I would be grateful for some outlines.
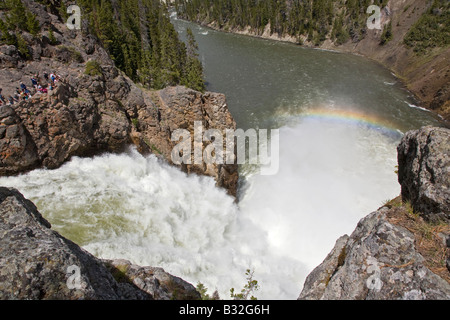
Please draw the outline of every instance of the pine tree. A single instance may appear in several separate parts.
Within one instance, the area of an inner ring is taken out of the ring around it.
[[[6,21],[10,30],[23,30],[27,31],[27,15],[25,14],[27,11],[21,0],[6,0],[5,3],[6,6],[9,10],[6,16]]]
[[[192,81],[186,81],[186,74],[193,74],[193,71],[187,72],[188,59],[185,44],[179,39],[178,34],[170,21],[166,5],[162,4],[159,0],[118,0],[113,2],[108,0],[81,0],[77,2],[82,8],[83,15],[89,22],[89,30],[98,37],[118,68],[126,73],[132,80],[140,82],[144,85],[152,88],[159,89],[169,85],[175,85],[183,83],[196,83]],[[202,64],[191,59],[189,70],[201,70],[197,66]],[[202,74],[195,76],[203,78]],[[202,87],[197,84],[195,87]],[[197,67],[192,67],[196,63]]]
[[[16,35],[17,39],[17,48],[21,56],[26,59],[30,59],[31,57],[30,51],[27,43],[20,33]]]
[[[15,34],[9,32],[9,31],[6,25],[3,20],[0,19],[0,29],[1,35],[0,40],[2,44],[12,45],[16,45],[17,44],[17,40],[15,36]]]
[[[198,58],[198,46],[192,31],[189,27],[187,30],[187,38],[188,42],[187,47],[187,62],[186,66],[184,84],[189,87],[195,90],[202,91],[202,93],[205,89],[205,84],[203,78],[203,67],[201,63]]]
[[[383,45],[390,41],[392,38],[393,37],[392,32],[392,23],[390,20],[388,24],[384,26],[382,35],[381,36],[380,44]]]
[[[27,25],[27,30],[35,37],[37,36],[40,31],[40,26],[39,22],[36,18],[35,15],[30,12],[28,12],[26,13]]]
[[[57,40],[52,29],[50,28],[48,33],[48,37],[51,45],[53,45],[57,44]]]

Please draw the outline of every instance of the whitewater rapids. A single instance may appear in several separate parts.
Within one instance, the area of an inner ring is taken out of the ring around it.
[[[238,204],[223,190],[216,187],[213,179],[194,175],[190,176],[152,156],[144,157],[132,149],[126,154],[107,154],[87,159],[75,158],[57,170],[36,170],[21,176],[0,178],[0,185],[16,188],[37,205],[43,216],[51,222],[54,229],[100,258],[124,258],[140,265],[157,266],[196,285],[200,281],[212,292],[217,289],[222,299],[230,299],[229,290],[233,287],[239,291],[245,285],[245,269],[252,269],[261,289],[253,294],[260,299],[296,299],[300,294],[306,275],[324,259],[340,236],[351,233],[359,220],[382,205],[383,201],[397,196],[400,192],[395,171],[398,139],[369,128],[349,126],[303,119],[280,129],[280,171],[276,176],[243,175]]]

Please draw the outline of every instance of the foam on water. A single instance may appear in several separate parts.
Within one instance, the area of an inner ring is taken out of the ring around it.
[[[245,285],[245,269],[253,269],[262,289],[255,294],[259,299],[295,299],[299,294],[307,274],[324,259],[339,236],[352,232],[360,218],[379,207],[382,201],[400,194],[395,174],[397,141],[376,130],[304,118],[294,125],[280,130],[280,172],[274,176],[245,175],[239,204],[215,186],[213,179],[193,175],[189,176],[151,156],[145,158],[132,149],[128,154],[99,156],[91,159],[76,158],[57,170],[36,170],[18,177],[0,178],[0,185],[16,187],[27,197],[36,203],[43,215],[53,224],[53,228],[101,258],[124,258],[141,265],[158,266],[195,284],[200,281],[211,290],[218,289],[222,298],[228,298],[231,286],[239,290]]]

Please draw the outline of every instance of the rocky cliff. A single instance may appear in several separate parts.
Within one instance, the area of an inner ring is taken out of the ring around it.
[[[402,192],[402,197],[405,201],[409,201],[416,212],[420,212],[427,220],[437,221],[442,220],[450,223],[450,171],[450,140],[449,129],[441,128],[426,127],[419,131],[407,132],[398,148],[398,155],[399,169],[398,174]]]
[[[200,295],[192,285],[157,268],[136,266],[125,260],[103,261],[93,256],[74,243],[52,230],[49,222],[42,217],[33,203],[27,200],[17,190],[0,187],[0,299],[4,299],[99,300],[132,300],[141,300],[200,299]]]
[[[300,299],[450,299],[450,226],[449,222],[450,176],[449,170],[450,144],[450,129],[426,127],[406,134],[398,148],[399,154],[399,181],[402,187],[402,196],[389,202],[381,208],[360,221],[355,231],[349,236],[344,236],[338,240],[334,248],[321,265],[316,268],[307,278]]]
[[[55,15],[43,5],[27,1],[28,9],[38,17],[42,32],[41,37],[34,37],[23,31],[32,59],[23,59],[17,47],[13,45],[0,45],[0,81],[4,96],[13,95],[21,80],[33,92],[30,79],[36,75],[39,83],[47,84],[43,73],[55,73],[61,77],[55,88],[47,93],[35,93],[31,99],[0,107],[0,175],[12,175],[40,167],[57,168],[73,156],[90,156],[105,152],[119,152],[130,145],[136,145],[140,152],[157,154],[171,163],[171,152],[174,145],[171,139],[172,132],[177,129],[193,130],[194,121],[201,121],[206,129],[235,129],[235,123],[228,109],[224,95],[213,93],[202,93],[182,87],[167,88],[159,91],[149,91],[137,85],[118,69],[96,37],[81,31],[69,30],[59,16]],[[228,190],[229,194],[236,195],[237,178],[237,165],[183,166],[183,170],[211,176],[216,179],[218,185]],[[53,37],[49,36],[49,30],[53,31]]]

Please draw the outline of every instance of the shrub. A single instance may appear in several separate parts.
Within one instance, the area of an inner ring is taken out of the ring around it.
[[[450,24],[448,23],[450,16],[450,3],[445,0],[435,0],[427,12],[423,14],[421,18],[412,26],[404,38],[404,44],[412,49],[417,53],[423,53],[434,47],[444,47],[450,45],[450,38],[448,35],[450,32]]]
[[[102,76],[103,74],[102,68],[101,67],[98,61],[94,60],[91,60],[86,63],[85,74],[92,76]]]
[[[383,32],[381,36],[381,39],[380,44],[383,45],[387,43],[391,40],[392,40],[393,35],[392,32],[392,21],[391,21],[386,25],[384,27]]]

